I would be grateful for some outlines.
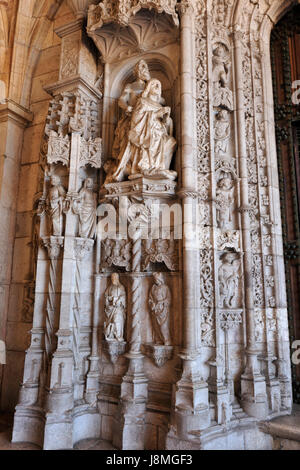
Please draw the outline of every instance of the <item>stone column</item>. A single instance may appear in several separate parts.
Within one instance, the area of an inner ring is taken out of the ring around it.
[[[5,342],[8,307],[8,303],[11,275],[15,231],[17,198],[17,194],[19,181],[20,161],[24,130],[27,125],[32,121],[32,113],[13,101],[6,100],[0,104],[0,212],[0,217],[1,221],[0,234],[1,246],[0,251],[1,255],[0,278],[0,340]],[[4,370],[4,366],[0,365],[0,390],[2,382],[2,374]]]
[[[252,271],[252,259],[250,229],[249,211],[250,209],[248,197],[248,178],[245,123],[245,108],[243,90],[243,72],[241,66],[242,62],[241,39],[239,32],[235,32],[233,36],[234,46],[234,58],[236,82],[236,109],[238,157],[240,181],[241,213],[244,254],[244,280],[246,319],[246,333],[247,337],[246,354],[246,367],[241,379],[242,406],[248,415],[263,419],[268,413],[265,378],[260,373],[257,356],[259,352],[256,345],[255,336],[255,316],[253,296]]]
[[[113,443],[116,447],[125,450],[144,450],[145,419],[148,394],[148,382],[144,368],[144,357],[141,351],[141,318],[140,305],[142,292],[141,279],[141,248],[142,244],[140,231],[138,229],[133,238],[132,258],[131,301],[132,308],[131,313],[131,319],[130,348],[129,353],[125,355],[129,361],[128,371],[122,380],[121,389],[121,395],[117,417],[116,428]]]
[[[54,296],[51,292],[57,283],[55,277],[55,260],[50,260],[49,294],[45,293],[41,285],[42,281],[37,280],[35,309],[34,314],[34,328],[32,332],[32,346],[38,345],[43,356],[42,334],[37,329],[45,329],[46,349],[45,353],[49,362],[49,372],[46,382],[41,376],[37,381],[41,392],[36,401],[21,399],[20,405],[27,406],[27,410],[17,408],[14,429],[14,441],[23,440],[22,429],[26,420],[26,426],[32,427],[32,406],[41,419],[36,427],[38,432],[31,431],[36,437],[32,440],[47,449],[64,449],[73,448],[73,414],[75,397],[79,396],[83,399],[84,389],[82,373],[74,377],[80,366],[79,362],[83,357],[78,355],[80,350],[81,280],[80,272],[84,255],[95,245],[93,240],[77,237],[78,224],[73,202],[82,186],[83,168],[89,165],[96,169],[101,167],[101,146],[99,116],[99,104],[102,94],[94,87],[97,71],[97,64],[83,31],[83,20],[79,19],[60,28],[56,32],[62,39],[59,81],[44,88],[54,97],[49,106],[49,114],[45,130],[44,143],[48,144],[45,154],[51,173],[61,171],[65,167],[65,177],[68,181],[68,191],[64,201],[65,227],[61,234],[63,249],[59,285],[55,289],[60,295],[60,303],[57,307],[57,322],[53,323]],[[52,240],[59,237],[50,236],[42,214],[40,237]],[[37,271],[41,273],[41,279],[45,277],[44,260],[39,259]],[[31,350],[29,350],[26,364],[32,365]],[[49,295],[47,305],[44,309],[45,295]],[[57,346],[51,339],[57,337]],[[29,375],[25,370],[25,383]],[[46,423],[42,422],[46,411]],[[53,146],[53,139],[59,145]],[[46,396],[40,397],[46,389]],[[22,412],[25,419],[21,420]]]
[[[210,421],[207,383],[200,377],[198,360],[199,352],[196,339],[197,323],[196,317],[198,313],[197,302],[196,279],[198,271],[198,256],[196,230],[196,214],[197,182],[197,170],[195,166],[195,142],[193,117],[195,116],[194,82],[195,72],[195,67],[193,59],[194,43],[194,37],[193,33],[194,23],[193,17],[195,13],[192,1],[186,1],[180,7],[181,19],[181,142],[182,189],[180,193],[182,200],[184,219],[183,234],[183,346],[180,356],[183,361],[183,367],[182,376],[176,386],[175,409],[175,424],[177,431],[177,436],[181,438],[187,438],[189,431],[197,431],[207,427]]]
[[[44,422],[45,418],[44,403],[45,391],[49,386],[51,374],[51,367],[52,355],[56,348],[56,333],[58,324],[59,302],[59,290],[61,279],[61,258],[64,241],[63,237],[50,236],[43,238],[38,257],[34,315],[33,320],[33,327],[31,331],[31,344],[26,354],[24,370],[24,376],[20,391],[19,402],[16,408],[12,440],[14,442],[22,442],[29,441],[43,447]],[[48,270],[48,288],[44,293],[44,272]],[[40,312],[40,305],[45,303],[45,308]]]

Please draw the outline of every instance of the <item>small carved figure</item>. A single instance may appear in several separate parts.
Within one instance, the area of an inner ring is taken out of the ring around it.
[[[220,308],[236,308],[236,304],[238,296],[239,283],[240,273],[239,274],[240,266],[240,259],[238,254],[233,252],[225,253],[221,256],[222,263],[218,272],[219,287]]]
[[[51,186],[49,190],[46,202],[48,214],[50,219],[51,225],[51,229],[52,235],[57,236],[62,236],[63,232],[63,214],[66,192],[60,181],[60,177],[56,175],[51,175]]]
[[[234,186],[233,181],[231,177],[227,175],[221,178],[217,183],[216,198],[217,206],[216,204],[217,212],[217,217],[218,227],[222,229],[227,228],[227,226],[232,220],[234,200]]]
[[[227,110],[222,109],[216,116],[215,124],[214,128],[215,146],[215,151],[217,155],[221,154],[225,155],[227,153],[228,143],[228,139],[230,136],[230,127],[229,114]]]
[[[126,292],[124,286],[120,283],[119,276],[116,272],[111,275],[111,283],[106,290],[105,295],[105,311],[104,334],[106,340],[115,340],[120,342],[124,341],[124,330],[126,314]]]
[[[104,267],[111,267],[112,265],[120,267],[125,267],[126,271],[129,271],[130,267],[131,251],[131,242],[127,240],[111,240],[107,239],[102,243],[103,249],[103,253],[102,258]]]
[[[78,199],[74,201],[74,211],[79,217],[79,236],[83,238],[94,238],[96,229],[96,218],[97,200],[97,196],[93,189],[94,183],[92,178],[87,178],[84,182],[84,187],[79,191]]]
[[[223,44],[219,43],[213,52],[213,81],[214,103],[214,107],[222,107],[228,109],[229,111],[233,111],[233,93],[228,87],[230,62],[229,61],[227,47]]]
[[[178,262],[174,239],[171,238],[170,240],[166,239],[161,239],[153,240],[149,239],[145,240],[144,247],[145,253],[143,266],[143,270],[146,271],[148,268],[150,263],[164,263],[170,271],[175,271],[178,267]]]
[[[155,344],[161,344],[167,346],[171,346],[170,321],[170,316],[171,294],[169,287],[164,283],[163,275],[160,273],[154,273],[153,275],[155,283],[152,287],[150,291],[149,298],[149,305],[151,312],[154,337]]]

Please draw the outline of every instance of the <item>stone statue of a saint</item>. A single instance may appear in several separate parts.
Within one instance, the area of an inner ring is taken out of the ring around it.
[[[111,283],[106,290],[105,295],[105,312],[104,333],[105,339],[109,341],[114,340],[121,342],[124,341],[124,330],[126,315],[126,292],[124,286],[120,283],[119,276],[116,272],[111,275]]]
[[[63,214],[66,192],[60,181],[60,177],[56,175],[51,175],[51,186],[48,193],[46,201],[47,211],[50,219],[51,225],[51,234],[54,236],[62,236],[63,232]]]
[[[165,284],[162,273],[154,273],[153,275],[155,283],[152,287],[149,294],[149,305],[151,313],[152,322],[154,337],[155,344],[169,346],[171,345],[170,322],[170,316],[171,294],[169,287]]]
[[[240,264],[240,258],[238,254],[233,252],[225,253],[221,256],[221,265],[218,272],[219,290],[220,308],[237,308],[236,304],[239,292]]]
[[[224,44],[219,43],[213,52],[213,72],[212,76],[213,82],[213,88],[214,106],[228,109],[228,111],[233,111],[233,96],[232,92],[228,86],[230,62],[228,57],[228,53],[227,49]]]
[[[96,229],[96,220],[97,198],[97,194],[93,191],[94,183],[92,178],[86,178],[84,182],[83,188],[79,191],[78,198],[74,202],[74,211],[79,217],[79,236],[83,238],[94,238]]]
[[[218,228],[225,229],[232,220],[234,200],[234,184],[232,178],[228,175],[223,177],[219,180],[217,184],[216,197],[217,218]]]
[[[113,149],[113,156],[116,163],[111,167],[107,166],[105,169],[108,173],[106,183],[114,181],[123,181],[128,175],[130,180],[141,176],[145,176],[157,179],[162,178],[176,179],[177,173],[169,170],[176,145],[176,141],[172,135],[173,131],[173,122],[170,116],[171,109],[163,105],[162,91],[160,81],[156,79],[150,79],[150,75],[142,68],[142,77],[148,77],[147,82],[140,79],[135,83],[139,84],[129,96],[134,96],[135,104],[127,106],[128,100],[124,98],[128,95],[124,91],[119,103],[122,108],[127,105],[125,117],[118,122]],[[143,60],[138,66],[146,65]],[[140,92],[141,87],[144,86],[144,90]],[[141,74],[138,67],[138,73]]]
[[[230,136],[230,127],[229,114],[227,110],[221,109],[217,115],[216,114],[216,119],[214,127],[215,149],[217,155],[226,155],[228,147],[228,140]]]
[[[131,115],[139,97],[145,89],[146,85],[151,78],[147,64],[144,60],[140,60],[136,65],[134,69],[134,75],[136,79],[133,83],[127,84],[124,89],[118,102],[119,107],[123,110],[124,114],[122,118],[119,121],[115,132],[115,136],[112,151],[112,159],[107,161],[104,167],[107,174],[107,177],[105,183],[109,183],[116,180],[113,175],[119,165],[119,161],[122,160],[125,150],[126,152],[128,141],[128,135],[130,128]],[[119,171],[118,176],[118,180],[122,180],[126,172],[126,168],[124,168],[124,172]]]

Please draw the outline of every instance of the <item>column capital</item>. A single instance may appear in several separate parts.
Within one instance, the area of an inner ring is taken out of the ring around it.
[[[74,33],[79,31],[83,31],[83,19],[81,18],[73,21],[69,23],[63,25],[53,30],[62,39]]]
[[[23,128],[27,127],[27,125],[33,121],[33,113],[12,100],[8,99],[1,103],[0,104],[0,123],[10,120],[14,121],[18,125]]]
[[[181,0],[181,1],[176,7],[177,11],[179,12],[180,16],[181,17],[185,15],[194,16],[196,15],[199,9],[199,7],[196,0]]]

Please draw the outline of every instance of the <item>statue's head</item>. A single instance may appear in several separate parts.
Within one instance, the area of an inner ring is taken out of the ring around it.
[[[56,186],[60,184],[60,177],[57,175],[52,175],[51,178],[51,184],[52,186]]]
[[[224,189],[231,189],[232,187],[232,179],[228,176],[223,178],[218,182],[218,184],[219,188]]]
[[[145,99],[146,98],[150,96],[156,100],[157,101],[159,101],[161,97],[162,90],[161,89],[161,83],[159,80],[155,79],[151,79],[148,83],[142,95]]]
[[[222,120],[226,120],[227,122],[228,115],[228,111],[224,109],[221,109],[217,115],[217,120],[222,121]]]
[[[227,252],[221,256],[221,259],[224,263],[231,264],[236,260],[240,258],[239,257],[238,253],[234,252]]]
[[[153,273],[153,277],[155,281],[156,284],[160,285],[164,283],[164,281],[163,274],[161,273]]]
[[[214,50],[213,54],[218,57],[223,57],[225,56],[227,51],[225,45],[220,43],[219,43],[215,49]]]
[[[111,276],[111,280],[112,284],[116,286],[120,284],[119,278],[119,274],[117,273],[113,273]]]
[[[93,179],[91,178],[86,178],[85,182],[84,183],[84,187],[87,189],[93,189],[94,183]]]
[[[140,60],[136,65],[134,69],[134,73],[136,78],[145,81],[149,81],[151,78],[147,63],[143,60]]]

